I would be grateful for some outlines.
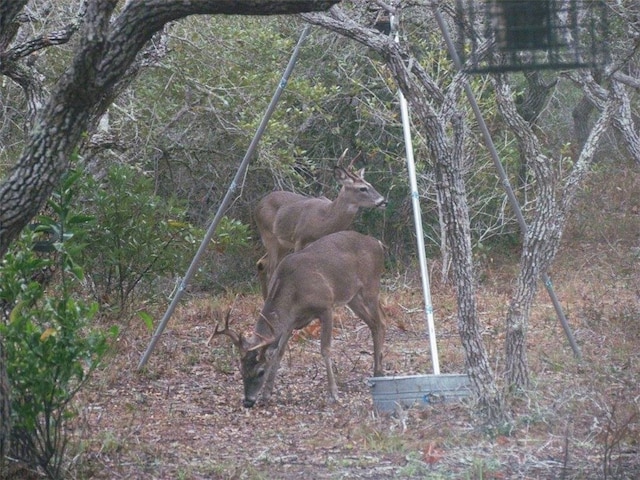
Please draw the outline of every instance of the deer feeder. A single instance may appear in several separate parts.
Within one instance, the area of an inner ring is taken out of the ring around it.
[[[605,0],[457,0],[458,46],[460,58],[465,62],[465,71],[472,73],[500,72],[551,69],[568,69],[596,67],[605,63],[608,55],[607,46],[608,26]]]

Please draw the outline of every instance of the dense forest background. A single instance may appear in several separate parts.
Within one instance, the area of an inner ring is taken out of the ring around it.
[[[639,206],[635,197],[640,149],[638,130],[640,11],[634,2],[607,2],[609,64],[590,70],[560,69],[462,76],[455,71],[429,1],[385,5],[380,2],[344,2],[329,14],[297,16],[190,16],[167,23],[155,34],[110,91],[105,112],[91,117],[81,140],[64,163],[68,167],[46,203],[14,243],[5,245],[0,282],[3,344],[14,395],[13,454],[26,451],[23,460],[54,479],[69,467],[64,436],[51,435],[50,427],[73,430],[67,420],[77,418],[74,400],[106,354],[114,366],[138,353],[179,284],[229,186],[263,116],[307,20],[312,26],[290,79],[229,208],[188,287],[187,306],[181,317],[188,326],[201,316],[211,323],[216,306],[238,300],[247,329],[259,303],[256,262],[264,253],[253,218],[257,202],[269,192],[279,189],[334,199],[339,189],[331,172],[344,149],[388,202],[385,210],[361,210],[352,228],[380,239],[387,246],[386,306],[398,331],[421,329],[406,318],[422,305],[410,307],[419,282],[415,232],[398,95],[400,85],[414,107],[412,134],[425,241],[431,274],[446,311],[458,311],[458,331],[468,355],[443,351],[460,370],[477,362],[488,369],[477,378],[487,382],[479,397],[494,398],[506,424],[526,410],[515,396],[505,406],[493,385],[528,387],[527,322],[540,274],[551,269],[563,235],[580,252],[582,237],[624,247],[624,259],[611,260],[611,270],[634,279],[638,246],[631,247]],[[0,25],[0,178],[8,179],[25,153],[38,118],[84,42],[77,30],[89,2],[31,0],[16,18],[15,31]],[[461,92],[464,80],[469,82],[532,234],[523,236],[470,105]],[[622,420],[611,413],[604,445],[603,475],[612,475],[611,452],[629,444],[637,427],[638,397],[619,404]],[[452,211],[446,208],[448,187],[466,200],[461,226],[468,220],[470,247],[467,272],[452,234]],[[637,321],[637,290],[626,279],[619,323]],[[481,338],[504,327],[506,354],[497,353],[492,337],[474,360],[468,341]],[[476,294],[460,281],[473,276],[481,306],[495,319],[508,318],[502,326],[477,324],[486,311],[464,304]],[[390,48],[382,20],[396,7],[400,47]],[[31,358],[70,366],[52,379],[24,373],[47,370]],[[230,375],[232,362],[223,351],[213,350],[214,375]],[[587,318],[604,320],[606,309],[588,299]],[[457,31],[454,4],[440,6],[454,35]],[[30,408],[37,385],[48,401],[40,412]],[[449,158],[464,189],[441,175]],[[566,280],[571,264],[564,256],[557,275]],[[443,135],[434,139],[428,117],[435,117]],[[510,338],[518,313],[522,313],[524,327]],[[438,156],[437,142],[446,144],[448,156]],[[114,17],[132,3],[119,2]],[[122,347],[123,338],[131,339],[132,351]],[[405,76],[397,68],[407,58]]]
[[[132,85],[119,95],[81,155],[82,164],[96,181],[131,171],[130,182],[140,182],[149,197],[163,200],[155,205],[156,215],[174,215],[168,205],[181,209],[182,220],[197,228],[207,228],[262,117],[302,30],[302,23],[285,18],[217,17],[192,17],[168,26],[157,42],[154,60],[139,73]],[[377,235],[390,249],[392,263],[411,263],[415,256],[411,210],[396,85],[381,59],[359,44],[316,27],[302,48],[300,57],[237,196],[226,216],[246,226],[232,243],[245,249],[242,255],[217,255],[214,248],[196,285],[221,289],[251,282],[260,248],[252,217],[252,209],[260,198],[273,189],[285,189],[315,196],[335,197],[338,189],[330,172],[346,147],[352,156],[364,152],[356,167],[366,167],[366,178],[390,200],[385,212],[363,211],[356,223],[357,230]],[[504,193],[479,139],[477,152],[466,167],[473,215],[472,223],[475,245],[480,253],[490,245],[508,248],[518,243],[517,225],[504,201]],[[422,9],[417,6],[403,18],[402,31],[422,62],[431,67],[437,79],[453,75],[447,54]],[[4,80],[2,100],[3,116],[0,167],[7,170],[21,151],[25,125],[29,122],[23,91],[15,83]],[[549,149],[569,148],[567,140],[572,134],[571,105],[581,96],[569,80],[561,81],[541,120]],[[430,255],[438,251],[440,244],[437,208],[429,155],[419,130],[412,131],[425,231]],[[34,54],[33,65],[48,90],[64,68],[71,47],[64,45]],[[76,4],[44,4],[34,7],[35,28],[54,30],[61,27]],[[520,161],[513,138],[497,138],[500,154],[515,185]],[[500,128],[490,89],[478,78],[479,98],[489,122]],[[115,198],[134,193],[125,191],[113,192]],[[184,269],[184,263],[175,266],[176,275]],[[146,252],[153,256],[153,249],[147,245]]]
[[[304,25],[285,17],[193,17],[167,25],[154,39],[129,86],[119,94],[78,154],[83,170],[100,186],[124,190],[108,192],[120,203],[133,193],[161,201],[153,208],[156,220],[173,218],[200,230],[208,226],[264,113]],[[415,258],[411,211],[396,83],[381,58],[361,44],[314,26],[246,176],[227,215],[230,220],[218,241],[226,245],[213,249],[196,285],[220,289],[251,283],[254,273],[253,262],[261,253],[252,217],[254,205],[267,193],[275,188],[334,198],[338,191],[330,171],[346,147],[352,154],[363,153],[356,167],[366,167],[366,178],[390,200],[386,212],[364,211],[358,218],[355,229],[378,236],[390,248],[390,262],[407,265]],[[469,106],[459,106],[470,123],[466,144],[474,148],[461,160],[468,193],[474,249],[481,257],[488,248],[508,251],[519,243],[517,226],[490,158],[475,127]],[[536,82],[554,87],[535,121],[544,149],[559,158],[558,171],[570,169],[579,141],[578,133],[588,127],[590,116],[580,114],[586,99],[573,77],[554,71],[542,71]],[[454,72],[429,10],[418,4],[405,6],[401,27],[402,40],[411,46],[412,55],[428,69],[435,82],[446,85]],[[522,160],[514,135],[503,124],[495,104],[494,88],[482,77],[470,77],[511,182],[527,210],[527,180],[522,175]],[[5,78],[2,85],[0,171],[7,171],[21,152],[30,113],[22,86]],[[412,130],[425,232],[429,254],[438,253],[441,243],[432,161],[421,129]],[[41,100],[64,71],[74,41],[35,52],[27,63],[39,85]],[[61,31],[78,11],[81,2],[42,2],[30,4],[27,20],[33,33]],[[612,133],[599,147],[598,166],[627,158],[624,144]],[[527,76],[516,72],[509,77],[516,100],[527,93]],[[355,5],[352,14],[373,26],[381,10]],[[82,199],[87,212],[96,215],[94,199]],[[634,79],[634,58],[629,56],[624,67]],[[216,255],[229,247],[245,249],[241,254]],[[633,30],[633,9],[616,12],[627,15]],[[156,256],[159,252],[147,245],[145,253]],[[175,264],[174,273],[180,274],[185,264]],[[627,48],[624,38],[614,48]],[[104,255],[90,250],[88,258]]]

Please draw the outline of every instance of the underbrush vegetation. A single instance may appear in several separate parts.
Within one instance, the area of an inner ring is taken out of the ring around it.
[[[586,478],[631,479],[640,475],[640,386],[640,328],[638,232],[628,225],[640,226],[634,202],[639,192],[636,172],[622,171],[628,193],[611,188],[612,202],[623,206],[606,208],[590,199],[589,188],[607,189],[607,175],[597,171],[588,186],[550,275],[582,351],[583,359],[576,360],[544,291],[539,292],[531,314],[527,339],[532,381],[531,389],[510,398],[513,422],[489,429],[476,415],[472,398],[456,404],[435,404],[422,408],[399,408],[389,414],[375,410],[367,380],[372,371],[370,331],[346,309],[336,311],[333,351],[340,401],[334,405],[325,399],[326,381],[316,323],[295,335],[289,343],[270,406],[245,410],[242,406],[242,385],[235,348],[222,338],[212,338],[217,311],[232,307],[233,326],[242,332],[252,329],[263,302],[255,290],[207,294],[195,287],[180,304],[143,372],[134,369],[149,342],[155,321],[165,311],[163,302],[132,301],[128,317],[107,308],[97,316],[92,298],[72,297],[86,289],[72,241],[56,251],[55,263],[67,279],[63,290],[32,286],[1,289],[35,295],[6,319],[3,334],[10,339],[11,374],[14,379],[16,427],[42,436],[49,424],[58,429],[53,441],[36,440],[46,454],[31,468],[54,478],[221,478],[366,478],[493,479]],[[382,302],[389,321],[384,363],[389,375],[430,374],[432,369],[418,272],[413,268],[390,267],[384,281]],[[479,296],[486,345],[499,378],[504,358],[505,316],[518,259],[513,250],[501,248],[479,254]],[[440,363],[443,374],[464,372],[464,356],[458,335],[455,290],[438,276],[439,259],[430,260]],[[231,242],[236,230],[241,237],[249,234],[242,225],[230,223],[215,248],[217,255],[238,254]],[[54,260],[37,256],[25,247],[21,263],[30,267],[19,278],[30,278]],[[71,222],[78,246],[92,218],[86,211]],[[41,388],[54,393],[38,412],[23,412]],[[96,368],[105,351],[110,325],[113,348],[100,368]],[[612,236],[620,217],[612,218],[612,209],[625,219],[617,237]],[[33,245],[35,231],[24,236],[25,245]],[[50,227],[63,223],[57,220],[41,222]],[[592,222],[588,228],[580,224],[586,215]]]
[[[68,423],[77,415],[77,405],[73,400],[107,351],[109,337],[117,335],[117,326],[104,332],[91,324],[98,310],[98,304],[85,299],[80,292],[84,273],[78,262],[87,226],[92,217],[74,213],[71,207],[79,172],[72,170],[48,203],[48,215],[42,215],[32,230],[27,230],[4,258],[0,267],[0,303],[3,320],[0,324],[0,332],[5,346],[6,366],[11,388],[12,429],[11,436],[11,455],[13,459],[39,469],[50,479],[65,478],[65,455],[68,443]]]

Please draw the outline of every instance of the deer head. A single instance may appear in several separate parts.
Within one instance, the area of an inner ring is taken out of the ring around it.
[[[275,336],[262,336],[256,333],[252,337],[246,338],[240,333],[233,331],[229,326],[229,321],[231,310],[229,308],[224,321],[224,327],[220,329],[220,321],[216,324],[213,336],[225,335],[230,338],[233,344],[238,348],[240,355],[240,371],[243,379],[244,393],[244,399],[243,404],[246,408],[250,408],[255,404],[258,394],[262,388],[266,378],[266,374],[277,346],[278,342]],[[267,322],[273,331],[272,326]],[[219,316],[219,311],[215,316]]]
[[[360,208],[385,208],[387,203],[386,199],[376,191],[374,187],[364,179],[365,169],[363,168],[356,172],[352,172],[338,165],[334,167],[334,177],[338,183],[342,185],[344,189],[339,193],[344,196],[345,205],[347,206],[347,210],[351,209],[356,211]]]
[[[384,208],[387,203],[386,199],[381,195],[364,179],[365,169],[363,168],[356,172],[351,171],[356,160],[363,154],[360,151],[356,156],[352,158],[348,166],[344,168],[342,165],[348,149],[345,149],[334,168],[334,177],[338,183],[342,185],[344,189],[339,193],[347,198],[349,205],[356,208],[367,208],[371,207]],[[352,190],[346,193],[346,189]]]
[[[347,167],[343,166],[347,151],[346,149],[338,160],[333,172],[335,181],[343,186],[336,199],[332,201],[325,198],[312,198],[289,192],[279,191],[268,194],[257,204],[255,216],[261,239],[267,251],[266,257],[260,260],[258,264],[262,286],[263,296],[266,297],[268,280],[283,257],[292,251],[296,251],[315,240],[331,233],[349,229],[357,213],[360,208],[384,208],[387,203],[385,198],[369,183],[364,178],[365,172],[364,168],[355,173],[350,170],[360,154],[356,155]]]

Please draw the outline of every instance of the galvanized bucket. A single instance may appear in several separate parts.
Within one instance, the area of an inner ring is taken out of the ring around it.
[[[468,375],[464,374],[439,374],[433,375],[396,376],[386,377],[372,377],[368,379],[368,383],[371,388],[374,405],[379,411],[394,411],[398,405],[405,407],[422,407],[438,403],[445,403],[458,401],[470,395],[470,385]]]

